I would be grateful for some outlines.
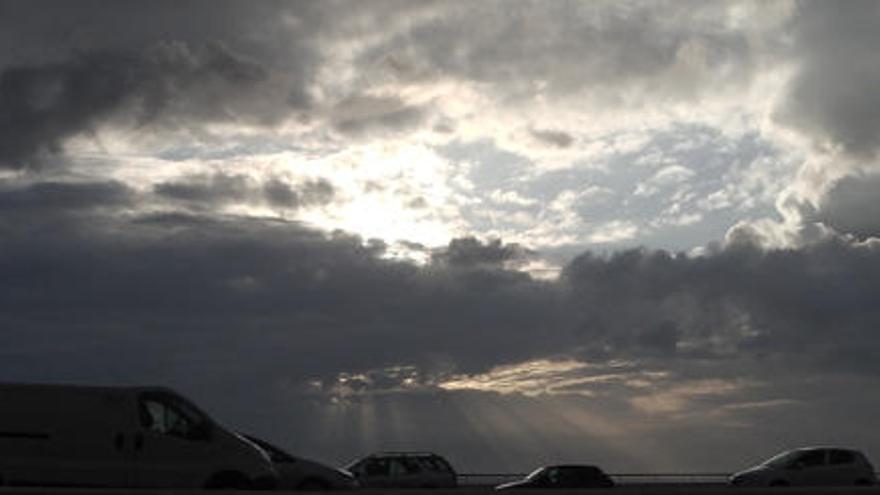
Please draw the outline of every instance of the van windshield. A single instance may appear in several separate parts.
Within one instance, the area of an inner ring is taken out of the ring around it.
[[[192,439],[200,439],[208,435],[208,419],[196,409],[184,401],[166,394],[150,393],[141,395],[140,402],[140,408],[141,424],[145,429],[165,435],[169,435]]]

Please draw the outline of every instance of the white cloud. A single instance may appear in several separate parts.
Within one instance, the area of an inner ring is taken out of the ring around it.
[[[633,194],[637,196],[652,196],[658,194],[661,190],[677,184],[684,183],[695,175],[694,171],[686,167],[679,165],[671,165],[661,169],[646,181],[637,184]]]
[[[608,243],[630,240],[636,237],[639,231],[638,226],[631,222],[627,221],[619,221],[615,220],[596,227],[588,236],[589,241],[597,244]]]

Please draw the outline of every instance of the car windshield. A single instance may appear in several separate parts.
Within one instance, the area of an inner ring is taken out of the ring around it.
[[[779,454],[763,462],[761,465],[774,468],[783,468],[789,465],[793,461],[800,456],[802,452],[798,450],[791,451],[787,451]]]
[[[286,463],[290,463],[295,462],[296,459],[292,456],[279,448],[261,439],[247,435],[243,435],[249,440],[254,443],[267,453],[267,454],[273,462]]]
[[[546,469],[546,467],[542,467],[535,470],[526,477],[527,480],[533,480],[540,477],[544,472]]]

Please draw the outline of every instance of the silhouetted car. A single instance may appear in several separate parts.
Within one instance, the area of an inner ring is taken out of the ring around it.
[[[614,486],[613,480],[598,467],[590,465],[554,465],[539,468],[521,480],[497,485],[496,490],[525,489],[535,488],[542,489],[551,489],[555,488],[566,489],[593,488],[609,488]]]
[[[373,454],[355,461],[346,466],[347,470],[354,474],[362,487],[369,488],[451,488],[457,486],[457,475],[448,461],[437,454],[418,452],[386,452]]]
[[[284,490],[328,490],[351,489],[358,487],[358,483],[354,476],[348,471],[328,466],[315,461],[296,457],[275,446],[263,440],[249,435],[244,436],[261,448],[268,456],[272,462],[278,474],[278,479],[276,483],[276,488]]]
[[[810,447],[785,451],[765,461],[758,465],[732,475],[728,483],[735,486],[812,486],[855,485],[869,486],[876,483],[873,466],[861,452],[851,449],[828,447]]]

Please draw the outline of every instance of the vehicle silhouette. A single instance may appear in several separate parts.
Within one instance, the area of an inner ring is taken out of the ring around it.
[[[357,488],[358,483],[354,476],[348,471],[328,466],[315,461],[291,455],[280,448],[264,440],[248,435],[243,435],[248,439],[264,450],[271,460],[278,474],[278,480],[275,488],[287,490],[336,490]]]
[[[351,463],[345,468],[355,475],[362,487],[369,488],[451,488],[457,486],[457,475],[448,461],[441,456],[428,452],[385,452],[372,454]]]
[[[533,488],[542,489],[548,489],[609,488],[614,486],[613,480],[598,467],[591,465],[551,465],[538,468],[522,480],[497,485],[496,490],[527,489]]]
[[[836,447],[806,447],[783,452],[757,465],[734,474],[729,479],[729,484],[735,486],[845,486],[849,485],[868,486],[876,483],[873,466],[861,452],[856,450]]]

